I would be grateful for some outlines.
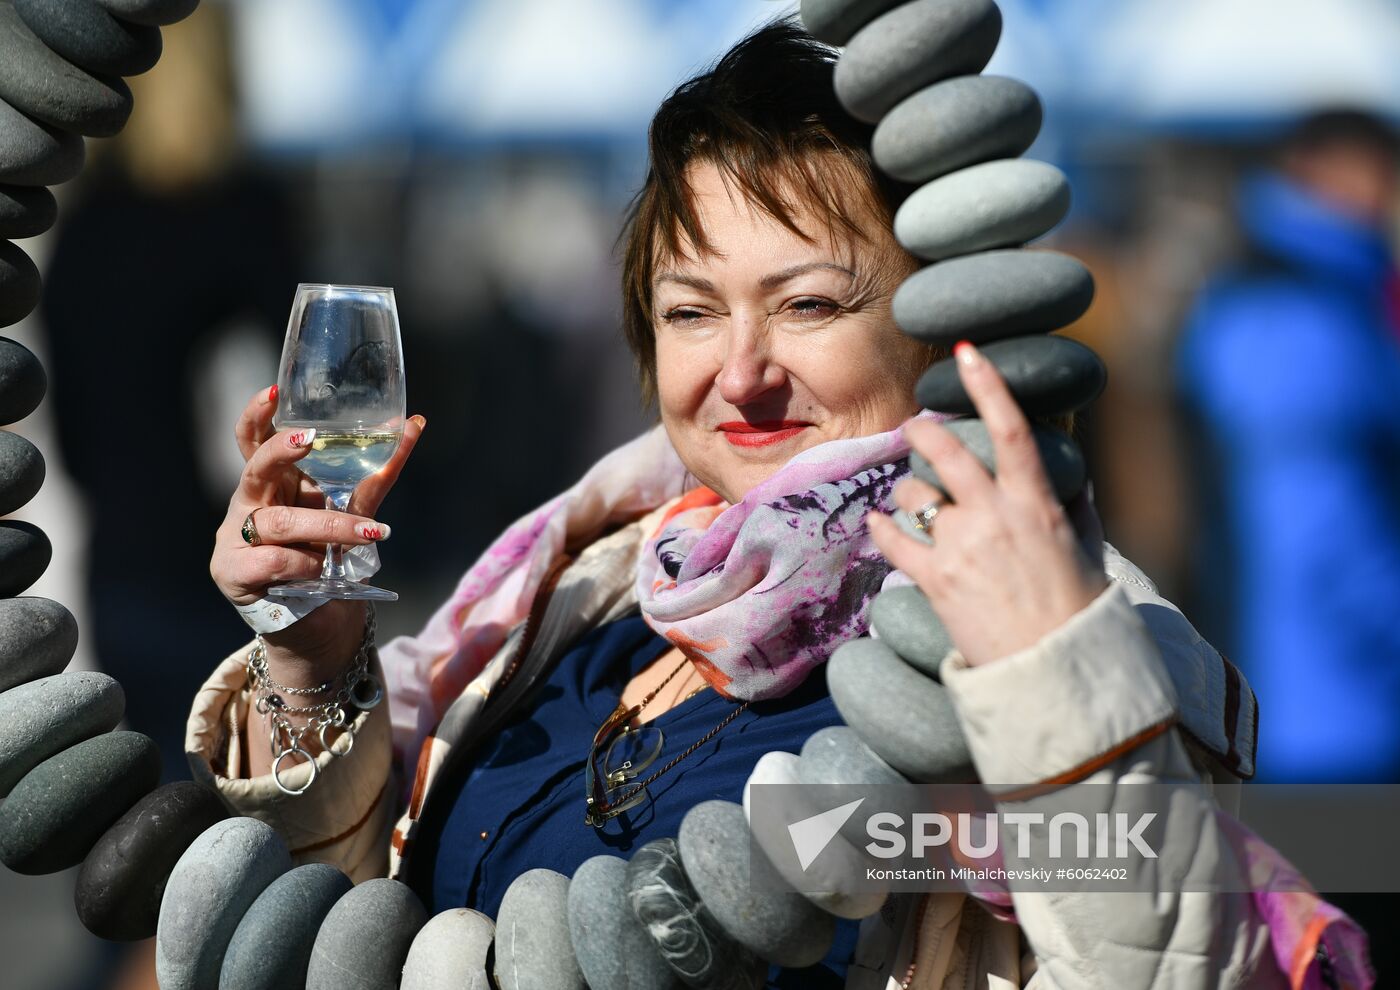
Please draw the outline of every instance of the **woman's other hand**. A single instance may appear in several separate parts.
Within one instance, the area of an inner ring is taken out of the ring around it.
[[[904,429],[912,447],[930,461],[953,501],[947,502],[933,486],[912,477],[899,482],[894,493],[897,506],[912,513],[934,502],[942,505],[929,529],[936,545],[931,547],[905,534],[889,517],[875,512],[868,518],[873,539],[892,564],[909,575],[926,594],[959,651],[971,666],[986,663],[1031,646],[1093,601],[1108,584],[1102,565],[1102,531],[1086,489],[1067,510],[1058,503],[1041,461],[1030,426],[999,373],[970,343],[955,348],[961,379],[993,441],[997,472],[995,477],[944,427],[928,421],[909,422]]]

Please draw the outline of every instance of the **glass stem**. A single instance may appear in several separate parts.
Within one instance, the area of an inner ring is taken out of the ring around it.
[[[327,544],[321,577],[321,581],[344,583],[348,582],[344,561],[344,547],[339,544]],[[328,509],[343,512],[347,511],[353,489],[322,489]]]

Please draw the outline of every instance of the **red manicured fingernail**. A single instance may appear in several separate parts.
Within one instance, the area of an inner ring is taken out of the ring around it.
[[[297,448],[310,446],[314,440],[317,432],[315,428],[308,428],[292,434],[288,437],[288,444],[293,447]]]
[[[355,528],[358,535],[365,539],[377,541],[381,541],[388,538],[391,531],[389,525],[378,523],[372,524],[360,524]]]
[[[965,340],[959,342],[954,348],[954,354],[958,361],[966,367],[972,367],[976,365],[980,359],[980,354],[970,342]]]
[[[278,386],[275,384],[269,389],[266,401],[270,403],[276,402],[278,395]]]

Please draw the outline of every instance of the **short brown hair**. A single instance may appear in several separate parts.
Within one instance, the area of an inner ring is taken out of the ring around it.
[[[686,240],[700,252],[710,251],[694,207],[685,172],[695,161],[716,165],[727,182],[753,204],[805,239],[812,239],[793,219],[803,206],[825,217],[830,228],[864,239],[861,215],[873,215],[889,227],[895,210],[910,188],[881,175],[868,153],[873,129],[847,114],[834,97],[833,76],[837,51],[811,38],[789,16],[770,23],[739,42],[710,69],[679,86],[660,106],[649,128],[649,165],[645,182],[631,204],[623,231],[623,332],[635,359],[644,403],[650,405],[656,395],[656,358],[653,316],[652,282],[658,260],[679,255]]]

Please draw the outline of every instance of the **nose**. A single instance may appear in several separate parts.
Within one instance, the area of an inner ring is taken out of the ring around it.
[[[716,382],[719,393],[725,402],[737,407],[754,402],[766,393],[786,384],[786,370],[775,358],[762,315],[742,316],[736,314],[732,320],[726,343],[726,351]]]

